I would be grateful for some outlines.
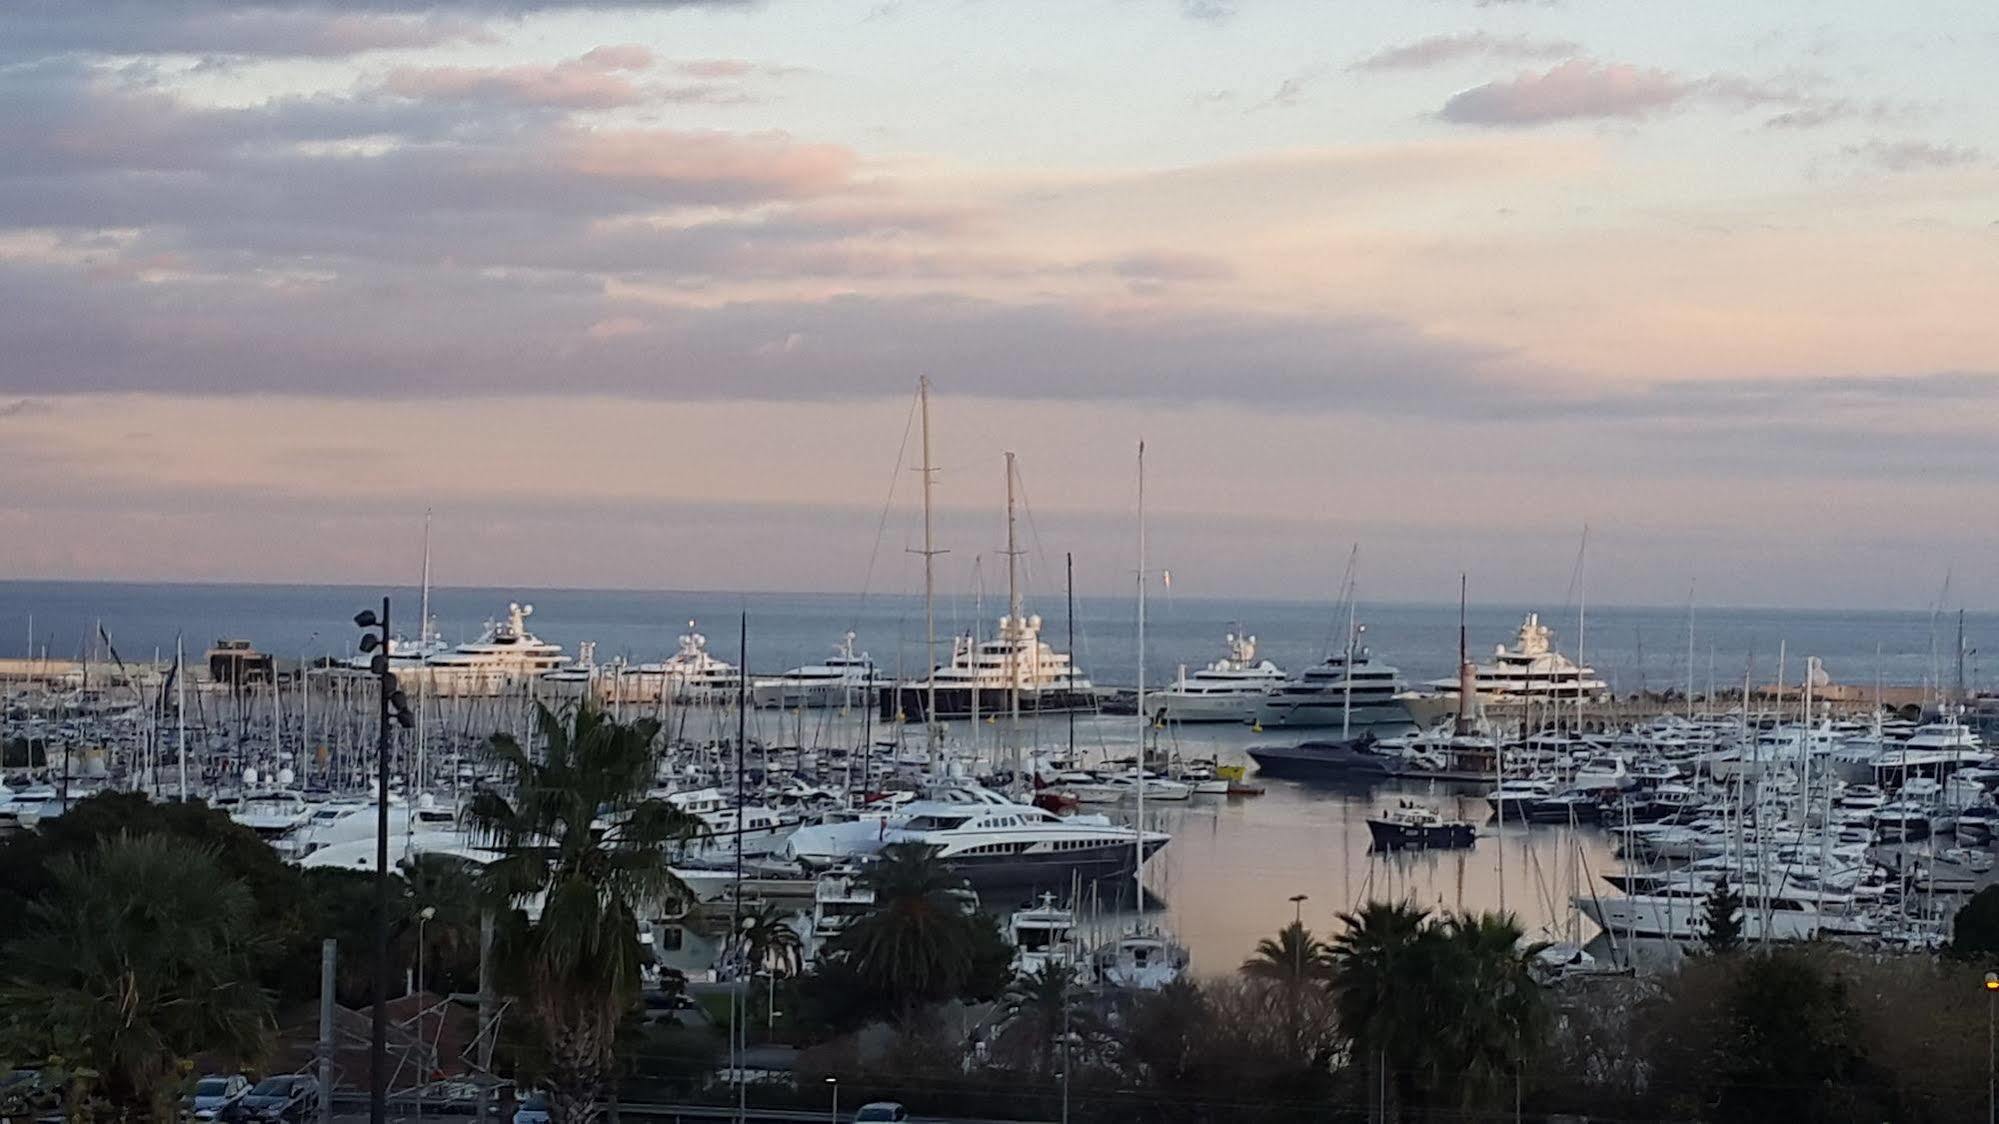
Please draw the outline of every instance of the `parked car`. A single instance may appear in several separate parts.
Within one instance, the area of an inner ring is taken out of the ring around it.
[[[239,1102],[250,1091],[250,1082],[243,1075],[205,1075],[197,1081],[192,1092],[183,1102],[184,1110],[196,1120],[228,1119]]]
[[[257,1124],[274,1121],[289,1124],[300,1124],[316,1110],[318,1093],[317,1084],[312,1078],[300,1075],[269,1076],[255,1085],[239,1100],[232,1116],[236,1119]]]
[[[904,1106],[896,1102],[874,1102],[863,1105],[855,1114],[853,1120],[858,1124],[869,1124],[869,1122],[903,1122],[909,1119]]]
[[[540,1091],[533,1091],[521,1100],[513,1117],[513,1124],[549,1124],[550,1118],[546,1094]]]

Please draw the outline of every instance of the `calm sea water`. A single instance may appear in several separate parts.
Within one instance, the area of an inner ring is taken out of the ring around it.
[[[432,592],[432,612],[446,640],[471,640],[513,600],[533,604],[532,631],[575,652],[580,641],[595,640],[598,660],[660,657],[694,624],[717,655],[739,663],[738,614],[748,613],[748,663],[754,673],[772,673],[821,658],[848,629],[884,668],[915,674],[923,661],[922,599],[903,595],[767,594],[452,588]],[[283,659],[353,652],[352,614],[382,597],[381,589],[332,586],[0,582],[0,655],[26,654],[30,641],[54,657],[76,657],[102,624],[123,657],[137,659],[171,651],[177,633],[197,652],[218,637],[242,637]],[[1704,691],[1711,672],[1724,691],[1752,666],[1758,681],[1774,680],[1781,643],[1788,652],[1793,681],[1805,656],[1819,656],[1839,683],[1914,685],[1955,678],[1956,616],[1914,612],[1704,608],[1692,609],[1693,683]],[[1161,594],[1148,602],[1147,681],[1169,681],[1180,664],[1195,667],[1217,658],[1224,634],[1237,627],[1258,637],[1260,654],[1294,670],[1340,646],[1346,615],[1331,604],[1249,599],[1193,599]],[[1589,607],[1581,653],[1619,692],[1684,686],[1687,679],[1689,614],[1685,607]],[[1362,604],[1357,614],[1374,654],[1418,681],[1452,675],[1459,631],[1456,605]],[[1078,598],[1073,625],[1076,662],[1100,684],[1129,685],[1135,680],[1135,604],[1131,598]],[[1578,624],[1575,606],[1474,604],[1467,615],[1470,644],[1475,659],[1512,640],[1525,612],[1540,612],[1561,651],[1576,655]],[[1004,601],[940,597],[935,614],[940,638],[979,625],[989,634]],[[1982,652],[1999,643],[1999,615],[1972,612],[1965,619],[1968,676],[1975,686],[1989,681]],[[1044,638],[1064,649],[1070,624],[1059,597],[1027,606],[1044,617]],[[388,590],[404,632],[416,633],[417,590]]]

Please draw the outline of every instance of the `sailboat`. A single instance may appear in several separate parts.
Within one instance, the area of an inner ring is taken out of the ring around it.
[[[1162,927],[1149,924],[1144,915],[1145,887],[1143,878],[1146,786],[1136,785],[1134,888],[1133,927],[1097,950],[1092,960],[1099,980],[1111,986],[1155,991],[1177,981],[1186,972],[1190,959],[1187,949]],[[1139,768],[1143,771],[1144,752],[1152,717],[1147,712],[1145,690],[1146,533],[1144,510],[1144,447],[1141,441],[1138,453],[1137,673],[1136,716],[1140,750]]]

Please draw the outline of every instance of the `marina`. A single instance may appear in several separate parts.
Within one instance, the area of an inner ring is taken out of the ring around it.
[[[587,695],[616,715],[660,718],[667,740],[659,791],[708,823],[711,838],[680,857],[700,916],[735,900],[784,902],[807,918],[820,882],[898,840],[936,845],[1001,917],[1051,896],[1111,976],[1156,979],[1161,961],[1223,971],[1303,893],[1322,922],[1383,894],[1445,908],[1508,908],[1539,938],[1587,946],[1598,962],[1621,963],[1644,946],[1696,942],[1708,894],[1725,881],[1744,894],[1751,939],[1833,937],[1867,944],[1935,946],[1951,905],[1990,879],[1998,768],[1977,723],[1984,699],[1969,687],[1916,688],[1931,705],[1832,706],[1814,694],[1845,698],[1814,658],[1789,663],[1793,687],[1633,699],[1560,691],[1524,710],[1502,692],[1479,715],[1422,726],[1307,728],[1119,713],[1114,691],[1076,712],[1012,710],[1005,686],[976,697],[995,713],[929,724],[882,716],[898,688],[847,630],[830,659],[762,678],[685,632],[665,659],[597,662],[528,630],[525,594],[469,643],[423,640],[391,648],[418,717],[393,757],[393,851],[484,856],[458,828],[456,808],[488,778],[479,745],[495,730],[526,737],[534,704],[572,705]],[[0,798],[0,830],[29,828],[94,790],[124,788],[207,799],[305,865],[372,868],[373,678],[351,653],[285,661],[244,640],[161,663],[112,656],[109,625],[77,662],[14,660],[4,681],[6,741],[18,751]],[[1417,710],[1456,711],[1457,693],[1409,694]],[[739,839],[752,866],[741,886],[726,867]],[[1027,649],[1001,644],[986,656],[989,672]],[[786,633],[813,630],[769,611],[751,611]],[[1169,698],[1190,680],[1174,675],[1151,700]],[[1146,888],[1144,913],[1132,912],[1136,872]],[[705,971],[697,938],[682,970]],[[1267,675],[1271,695],[1302,680]],[[748,779],[740,801],[730,784],[739,766]]]

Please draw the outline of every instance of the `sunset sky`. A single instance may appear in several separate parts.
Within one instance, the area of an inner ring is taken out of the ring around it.
[[[413,579],[423,510],[435,511],[437,580],[458,585],[907,591],[916,493],[911,403],[918,375],[931,376],[947,585],[1004,545],[1002,450],[1017,451],[1038,550],[1075,552],[1087,586],[1123,589],[1133,562],[1134,448],[1146,440],[1153,558],[1189,594],[1311,596],[1330,592],[1358,541],[1364,597],[1449,600],[1462,569],[1493,599],[1560,598],[1588,524],[1591,600],[1799,605],[1926,606],[1951,571],[1953,598],[1990,608],[1999,586],[1999,5],[1976,2],[1521,0],[740,0],[736,2],[13,0],[0,23],[0,577],[372,582]]]

